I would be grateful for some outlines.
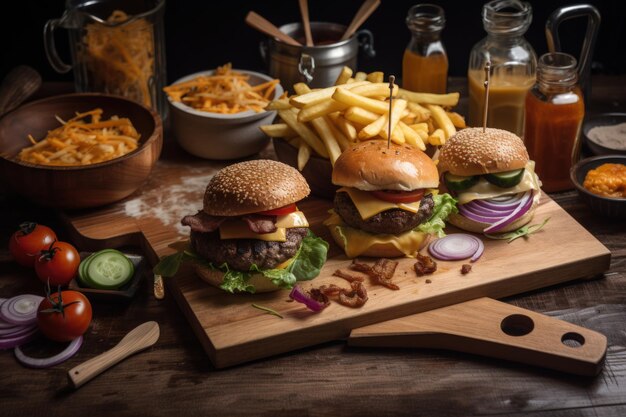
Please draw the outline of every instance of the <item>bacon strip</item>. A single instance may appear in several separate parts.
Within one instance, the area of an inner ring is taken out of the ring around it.
[[[350,266],[351,269],[365,273],[373,279],[375,283],[382,285],[393,290],[399,290],[399,286],[391,281],[395,273],[398,262],[385,258],[381,258],[376,261],[374,265],[372,266],[354,261]]]
[[[220,216],[213,216],[209,215],[202,211],[199,211],[197,214],[185,216],[181,221],[182,225],[190,226],[192,231],[196,232],[207,233],[212,232],[218,229],[222,222],[226,220],[226,217]]]
[[[422,255],[416,252],[416,262],[413,266],[417,276],[421,277],[421,276],[434,273],[437,269],[437,264],[431,257],[427,255]]]
[[[276,216],[269,216],[263,215],[252,214],[241,217],[248,225],[248,226],[252,232],[262,234],[275,232],[277,229],[276,224]]]
[[[351,282],[351,291],[344,289],[340,290],[338,301],[342,305],[354,308],[358,308],[363,306],[367,302],[368,298],[367,292],[362,282],[356,281]]]
[[[354,273],[348,270],[342,269],[337,269],[333,274],[333,275],[344,279],[348,281],[349,282],[359,281],[360,282],[364,282],[364,276],[354,274]]]

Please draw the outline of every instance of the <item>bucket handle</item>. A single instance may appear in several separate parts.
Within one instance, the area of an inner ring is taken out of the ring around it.
[[[356,35],[359,45],[361,49],[369,58],[373,58],[376,56],[376,52],[374,48],[374,37],[371,31],[365,29],[357,31]]]
[[[52,19],[47,21],[44,27],[44,46],[47,59],[54,70],[61,74],[69,72],[72,68],[72,66],[65,63],[60,57],[57,52],[54,37],[54,30],[62,23],[62,19]]]
[[[590,75],[592,56],[601,20],[600,12],[593,6],[589,4],[580,4],[558,8],[550,16],[546,22],[545,30],[549,52],[562,52],[561,44],[558,31],[559,26],[563,21],[579,17],[587,17],[587,26],[585,36],[578,61],[578,66],[577,70],[579,79],[579,83],[585,93],[585,100],[587,100],[590,87]]]
[[[314,57],[308,54],[302,53],[298,65],[298,70],[301,75],[304,76],[306,83],[308,84],[314,79],[313,75],[315,71],[315,61]]]

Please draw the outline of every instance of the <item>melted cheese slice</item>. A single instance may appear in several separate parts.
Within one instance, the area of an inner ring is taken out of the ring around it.
[[[426,237],[425,233],[412,230],[399,235],[381,234],[371,234],[367,232],[350,227],[344,223],[338,214],[331,210],[329,218],[324,221],[324,225],[330,228],[338,228],[341,234],[344,238],[344,249],[346,254],[350,259],[359,256],[365,252],[371,247],[377,244],[391,244],[408,257],[414,257],[415,253],[420,249]]]
[[[535,161],[529,161],[525,167],[525,172],[519,184],[514,187],[502,188],[490,183],[481,177],[476,185],[462,192],[458,192],[457,199],[459,204],[465,204],[477,199],[487,199],[509,194],[515,194],[532,190],[536,191],[540,189],[541,184],[537,176],[534,171]]]
[[[392,209],[400,209],[414,213],[418,212],[420,205],[420,201],[409,203],[396,203],[384,201],[373,197],[369,192],[347,187],[343,187],[336,191],[339,192],[345,192],[348,194],[355,205],[362,219],[365,220],[381,212]]]
[[[309,223],[304,215],[300,210],[286,215],[277,216],[276,224],[277,230],[271,233],[266,233],[260,234],[252,232],[246,222],[240,219],[225,220],[219,227],[220,235],[220,239],[224,240],[229,239],[256,239],[266,241],[286,242],[286,229],[291,228],[308,227]]]

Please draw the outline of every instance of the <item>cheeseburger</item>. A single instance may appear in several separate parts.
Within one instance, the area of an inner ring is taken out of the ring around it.
[[[442,146],[439,158],[439,169],[443,176],[445,187],[457,198],[459,212],[449,217],[449,222],[460,228],[473,232],[486,233],[501,233],[515,230],[531,221],[540,198],[540,182],[534,171],[534,161],[530,160],[526,149],[521,139],[513,133],[499,129],[487,128],[484,133],[482,128],[467,128],[458,132]]]
[[[221,170],[211,179],[204,194],[203,207],[197,214],[184,217],[181,223],[191,228],[189,248],[181,254],[173,255],[193,261],[196,273],[206,282],[230,292],[265,292],[283,288],[290,288],[299,280],[310,280],[317,276],[326,259],[328,244],[308,231],[309,224],[303,213],[297,209],[296,203],[308,195],[310,190],[306,181],[298,171],[287,165],[272,160],[254,160],[231,165]]]
[[[437,194],[439,178],[436,166],[430,158],[421,151],[410,146],[391,143],[389,149],[386,141],[373,140],[359,143],[345,150],[336,161],[333,169],[332,180],[334,184],[341,186],[334,197],[334,208],[324,224],[328,226],[334,239],[344,250],[348,257],[364,256],[383,257],[413,256],[426,242],[431,233],[442,234],[445,219],[454,208],[454,200],[449,194]]]

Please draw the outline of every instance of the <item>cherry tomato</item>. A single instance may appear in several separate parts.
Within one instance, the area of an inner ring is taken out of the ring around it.
[[[53,294],[42,300],[38,308],[37,319],[38,326],[42,333],[48,338],[55,341],[64,342],[70,341],[82,335],[87,331],[92,319],[92,308],[88,299],[80,292],[68,290]]]
[[[46,249],[41,252],[35,263],[35,270],[37,275],[42,282],[55,286],[68,284],[76,275],[80,261],[79,255],[75,248],[70,244],[65,242],[55,242]]]
[[[284,215],[297,211],[297,208],[295,203],[294,203],[279,208],[266,211],[259,212],[258,214],[263,215]]]
[[[51,245],[57,238],[55,232],[49,227],[32,222],[25,222],[20,225],[20,229],[11,236],[9,244],[9,250],[14,259],[21,265],[29,267],[33,266],[40,252]]]
[[[420,190],[404,191],[387,190],[381,191],[371,191],[370,193],[376,198],[385,201],[395,203],[408,203],[415,202],[421,200],[424,194],[424,189],[418,189]]]

